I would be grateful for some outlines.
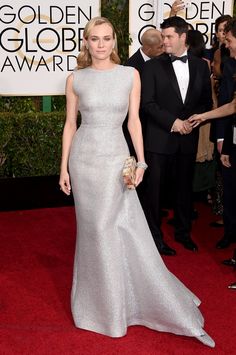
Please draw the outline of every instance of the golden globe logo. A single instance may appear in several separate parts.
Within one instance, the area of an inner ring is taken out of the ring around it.
[[[91,6],[83,10],[78,6],[67,6],[61,7],[53,5],[46,8],[39,6],[33,7],[29,5],[20,6],[16,11],[11,5],[4,5],[0,7],[0,25],[4,26],[0,34],[0,50],[4,52],[5,56],[1,61],[0,68],[0,72],[9,71],[20,71],[25,70],[38,72],[39,71],[72,71],[76,63],[76,57],[81,48],[84,26],[80,24],[85,23],[92,17]]]

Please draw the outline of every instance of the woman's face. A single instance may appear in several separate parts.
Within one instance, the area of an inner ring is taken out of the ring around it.
[[[113,33],[112,29],[108,24],[104,23],[104,24],[94,26],[91,31],[88,37],[87,41],[84,42],[87,43],[90,54],[92,58],[92,59],[99,60],[104,60],[108,58],[110,58],[110,56],[115,45],[115,41],[113,37]]]
[[[224,43],[225,41],[225,35],[224,28],[227,22],[227,21],[220,23],[219,27],[218,25],[218,30],[216,34],[218,40],[220,44]]]

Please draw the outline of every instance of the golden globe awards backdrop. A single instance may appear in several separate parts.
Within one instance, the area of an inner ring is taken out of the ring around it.
[[[49,0],[45,1],[31,0],[28,3],[23,0],[1,0],[0,9],[0,95],[13,96],[63,95],[65,88],[65,81],[68,73],[72,71],[76,65],[76,58],[81,47],[84,27],[88,20],[100,14],[100,0],[85,0],[81,1],[67,0]]]
[[[150,27],[159,28],[161,22],[169,16],[170,10],[174,0],[149,0],[145,1],[139,0],[129,0],[129,31],[133,42],[130,47],[130,56],[140,47],[140,38],[143,32]],[[212,38],[215,30],[215,19],[224,14],[233,14],[233,8],[234,0],[216,0],[212,1],[198,0],[189,1],[183,0],[187,4],[184,10],[179,12],[178,15],[186,19],[186,21],[192,24],[194,28],[202,32],[205,38],[206,46],[210,47]]]

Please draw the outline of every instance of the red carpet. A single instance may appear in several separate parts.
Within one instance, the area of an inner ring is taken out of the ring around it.
[[[183,281],[202,301],[201,309],[204,315],[206,323],[206,329],[216,342],[216,349],[210,349],[193,338],[182,337],[166,333],[159,333],[140,326],[129,327],[127,336],[119,339],[113,339],[94,333],[76,329],[73,324],[70,311],[70,294],[75,236],[75,222],[74,211],[71,207],[0,213],[0,354],[7,355],[19,354],[30,355],[35,354],[46,355],[77,354],[81,355],[112,354],[148,355],[161,354],[236,354],[236,291],[226,288],[229,283],[236,281],[236,273],[230,268],[221,264],[222,259],[231,257],[235,245],[223,251],[215,249],[215,244],[223,232],[209,227],[209,222],[214,218],[211,214],[209,206],[198,204],[199,218],[193,225],[193,238],[199,246],[199,252],[194,254],[173,241],[171,226],[165,225],[166,241],[177,250],[177,257],[165,257],[165,261],[171,271]]]

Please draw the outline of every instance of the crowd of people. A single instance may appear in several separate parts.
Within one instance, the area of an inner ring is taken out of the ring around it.
[[[216,243],[216,248],[221,249],[226,248],[236,241],[235,175],[234,156],[235,145],[232,135],[234,122],[234,100],[223,111],[213,111],[201,116],[196,116],[186,122],[202,119],[198,137],[198,145],[190,143],[191,148],[184,148],[183,144],[187,144],[186,134],[191,133],[188,139],[197,133],[191,130],[199,125],[197,123],[191,126],[190,132],[182,131],[177,139],[184,141],[176,149],[172,158],[174,140],[172,136],[169,142],[162,135],[168,135],[173,129],[164,125],[170,124],[166,117],[164,123],[157,122],[158,118],[164,118],[166,108],[170,111],[174,101],[171,95],[171,85],[178,89],[172,95],[181,94],[181,86],[184,79],[179,72],[185,72],[184,63],[177,63],[183,68],[175,70],[175,63],[173,67],[176,76],[173,78],[173,70],[168,70],[168,75],[172,76],[170,86],[159,65],[161,65],[166,55],[160,51],[173,54],[173,39],[170,45],[165,38],[165,32],[152,29],[145,32],[142,39],[143,45],[127,60],[127,65],[133,66],[139,71],[142,81],[142,105],[140,114],[143,128],[145,150],[145,154],[149,167],[155,166],[147,171],[143,186],[138,187],[137,191],[148,221],[155,242],[160,253],[164,255],[176,255],[175,251],[164,242],[163,235],[160,227],[162,214],[161,205],[167,195],[168,191],[175,183],[182,202],[178,201],[178,197],[172,193],[175,216],[175,239],[183,244],[185,248],[195,251],[199,248],[190,236],[191,224],[193,190],[192,185],[193,180],[204,178],[204,187],[207,198],[211,200],[213,212],[223,218],[209,224],[213,227],[224,227],[224,233],[221,239]],[[195,113],[217,108],[232,100],[235,92],[236,56],[234,45],[236,26],[230,15],[223,15],[216,19],[215,28],[215,35],[211,48],[206,50],[203,35],[198,31],[193,29],[189,24],[185,23],[186,40],[184,45],[181,49],[182,56],[188,53],[188,61],[189,71],[191,74],[191,56],[203,59],[206,63],[199,76],[206,79],[203,94],[204,105],[199,101],[193,109]],[[172,159],[180,164],[179,157],[182,153],[184,162],[190,157],[191,149],[193,149],[192,163],[186,170],[189,174],[183,173],[183,167],[177,166],[174,171],[174,178],[170,184],[170,174],[174,165]],[[183,22],[176,14],[183,8],[182,0],[176,0],[173,4],[168,22],[173,24],[177,21]],[[193,171],[194,161],[198,162],[213,162],[208,185],[204,170],[204,164],[199,164],[203,168]],[[235,266],[236,250],[233,257],[222,262],[226,265]],[[225,164],[225,154],[222,154],[223,143],[227,150],[229,163]],[[149,65],[155,67],[156,74],[147,74]],[[157,49],[149,39],[149,33],[156,38]],[[168,159],[168,165],[162,161],[160,167],[158,161],[151,161],[155,159]],[[160,90],[160,94],[157,99],[157,92],[150,92],[152,84],[156,91]],[[156,57],[156,64],[153,59],[148,65],[143,64],[154,56]],[[188,113],[181,112],[181,118],[188,118]],[[208,120],[222,117],[212,124]],[[191,97],[195,97],[194,92],[195,83],[192,88]],[[173,112],[175,117],[179,116],[179,111]],[[236,284],[234,283],[228,288],[236,288]],[[182,101],[186,104],[186,97],[182,97]],[[182,173],[184,177],[178,177],[178,173]],[[152,55],[148,56],[148,51],[151,51]],[[186,207],[186,212],[180,210]],[[167,86],[159,89],[160,85]],[[130,151],[134,152],[130,144]],[[161,177],[162,170],[166,170]],[[164,186],[168,180],[168,187]],[[160,176],[151,176],[156,173]],[[182,190],[179,181],[183,184]],[[150,95],[149,101],[145,100]],[[157,82],[152,81],[155,77]],[[175,87],[178,82],[179,88]],[[147,109],[151,107],[152,112]]]
[[[66,85],[67,113],[63,136],[60,188],[68,195],[73,191],[77,222],[77,237],[71,300],[73,317],[76,326],[114,337],[124,336],[129,325],[140,324],[156,330],[194,337],[206,345],[215,347],[214,340],[203,330],[203,317],[198,308],[200,300],[178,280],[165,266],[159,254],[173,256],[177,252],[166,243],[162,228],[162,212],[166,189],[166,181],[171,192],[174,215],[174,236],[176,241],[189,251],[196,252],[199,248],[191,236],[193,204],[193,182],[197,154],[203,152],[206,160],[218,159],[223,164],[216,169],[222,178],[223,194],[222,202],[224,235],[215,247],[222,249],[236,241],[236,123],[235,118],[236,102],[234,98],[236,45],[236,19],[224,15],[217,19],[215,43],[211,50],[206,50],[202,35],[177,14],[183,3],[178,0],[173,3],[170,17],[161,23],[161,31],[150,29],[141,36],[142,45],[124,66],[120,65],[114,28],[108,19],[101,17],[91,19],[85,27],[83,45],[77,60],[77,69],[68,77]],[[122,178],[122,167],[129,154],[128,145],[137,160],[134,189],[127,189]],[[205,121],[222,117],[221,121],[215,120],[215,132],[223,128],[221,136],[214,133],[216,158],[210,143],[210,125],[205,126]],[[236,266],[235,255],[230,259],[224,260],[225,265]],[[83,121],[78,130],[76,122],[79,109]],[[236,288],[235,282],[229,288]]]

